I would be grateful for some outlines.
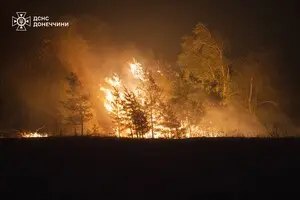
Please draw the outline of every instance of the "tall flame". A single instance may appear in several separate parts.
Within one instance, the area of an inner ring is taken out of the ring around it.
[[[104,92],[105,93],[105,97],[104,106],[108,112],[112,112],[113,110],[112,103],[114,100],[113,93],[112,95],[112,90],[107,88],[101,87],[100,86],[100,90]],[[121,85],[121,81],[117,74],[114,74],[112,78],[107,77],[105,80],[111,87],[120,87]]]
[[[102,87],[99,89],[105,93],[105,98],[106,98],[104,102],[104,106],[108,112],[112,112],[113,108],[111,105],[111,103],[113,100],[113,96],[111,90],[103,87]]]
[[[129,63],[131,71],[132,74],[134,78],[139,79],[143,81],[144,81],[144,71],[142,67],[141,63],[137,62],[134,58],[133,60],[133,63]]]
[[[107,78],[109,77],[105,78],[105,81],[111,85],[111,86],[116,87],[120,87],[121,85],[121,81],[117,74],[114,74],[112,78]]]

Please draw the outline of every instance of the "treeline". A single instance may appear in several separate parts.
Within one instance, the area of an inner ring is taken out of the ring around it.
[[[238,59],[229,59],[229,53],[226,42],[219,37],[214,35],[209,29],[202,24],[197,24],[191,36],[184,37],[181,45],[182,50],[175,65],[171,66],[166,63],[156,63],[157,66],[143,66],[144,76],[137,86],[131,90],[124,86],[111,88],[113,99],[111,103],[110,113],[117,136],[142,137],[157,137],[158,135],[169,138],[180,138],[196,136],[226,136],[225,130],[217,125],[211,125],[207,124],[200,126],[203,122],[207,113],[212,109],[219,109],[218,112],[227,112],[226,107],[233,105],[238,107],[236,116],[230,116],[229,121],[239,117],[238,113],[245,113],[262,125],[272,122],[272,115],[266,113],[278,112],[279,105],[276,87],[278,83],[278,74],[276,70],[276,54],[265,48]],[[72,125],[81,125],[91,117],[89,112],[80,110],[81,106],[78,110],[77,120],[71,119]],[[66,102],[65,106],[68,110],[76,109],[75,105],[70,109],[71,102]],[[79,97],[78,101],[83,102],[87,99]],[[230,126],[232,130],[238,128]],[[252,129],[257,132],[256,127]],[[240,133],[229,133],[238,135]]]

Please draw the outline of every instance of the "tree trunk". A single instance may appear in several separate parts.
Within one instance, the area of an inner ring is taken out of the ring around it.
[[[137,130],[136,131],[136,127],[135,129],[134,127],[137,138],[139,138],[139,134]]]
[[[253,77],[251,77],[250,82],[249,94],[248,99],[248,109],[251,114],[252,112],[252,108],[251,104],[252,100],[253,86]]]
[[[175,128],[177,137],[177,139],[180,139],[180,137],[179,133],[178,128]]]
[[[223,86],[223,90],[222,94],[223,98],[223,105],[226,105],[228,98],[227,100],[228,96],[228,89],[229,89],[228,87],[230,78],[229,67],[226,65],[225,67],[224,63],[223,54],[221,50],[219,53],[220,60],[222,63],[222,72]]]
[[[117,135],[120,139],[120,120],[119,107],[117,107],[117,118],[118,116],[117,121]]]
[[[187,122],[187,126],[189,130],[189,135],[190,133],[189,137],[193,136],[192,135],[191,123],[189,122],[191,121],[189,117],[188,116],[190,116],[189,111],[187,111],[187,117],[186,116]]]
[[[189,137],[193,136],[192,135],[192,131],[190,121],[188,125],[190,134]]]
[[[132,128],[130,126],[130,131],[132,139],[134,137],[133,134]]]
[[[81,126],[81,136],[83,136],[84,132],[83,134],[84,130],[84,123],[82,121]]]
[[[116,126],[117,130],[117,137],[120,137],[120,129],[119,120],[117,123],[117,128]]]
[[[227,66],[222,65],[222,76],[223,86],[222,95],[223,101],[223,105],[226,105],[229,99],[229,86],[230,76],[229,67]]]
[[[276,102],[272,101],[265,101],[258,103],[257,106],[260,106],[267,103],[274,105],[276,107],[277,106]]]
[[[60,132],[59,123],[57,118],[55,118],[55,135],[58,135]]]
[[[75,125],[74,130],[74,135],[77,136],[77,130]]]
[[[225,68],[223,64],[222,67],[222,72],[223,86],[222,97],[223,95],[223,100],[225,100],[227,91],[226,83]]]
[[[150,118],[151,128],[152,140],[154,137],[154,131],[153,128],[154,130],[153,121],[153,110],[151,107]]]

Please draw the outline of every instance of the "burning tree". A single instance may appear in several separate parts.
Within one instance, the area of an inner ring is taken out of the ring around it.
[[[61,102],[66,111],[67,115],[65,119],[67,123],[73,125],[74,127],[75,135],[76,133],[76,127],[79,126],[81,127],[81,135],[85,134],[84,133],[84,123],[88,121],[93,117],[91,112],[90,95],[84,91],[84,88],[78,77],[75,73],[71,73],[67,76],[68,86],[69,86],[67,90],[66,91],[67,95],[67,99],[65,101]]]
[[[120,93],[116,87],[114,87],[112,93],[114,100],[111,105],[112,105],[111,115],[116,126],[116,131],[118,135],[119,138],[120,136],[120,135],[122,120],[121,113],[122,107],[120,95]]]
[[[116,133],[119,137],[121,132],[131,136],[142,137],[147,133],[146,137],[150,137],[149,132],[151,129],[151,137],[154,138],[155,131],[159,129],[158,124],[158,104],[160,100],[162,91],[156,83],[153,77],[151,72],[146,70],[142,68],[141,64],[134,60],[134,62],[129,64],[132,75],[134,79],[138,80],[137,87],[130,90],[125,86],[121,87],[121,81],[115,73],[112,78],[105,78],[106,82],[112,87],[112,89],[106,88],[101,87],[100,89],[105,92],[106,97],[104,105],[110,114],[113,120],[114,124],[116,128]]]
[[[126,116],[126,114],[124,111],[124,93],[120,91],[121,81],[117,74],[114,74],[112,78],[106,78],[105,80],[108,84],[112,86],[112,89],[102,87],[99,89],[105,93],[105,95],[104,106],[109,113],[111,118],[112,118],[113,125],[115,126],[115,132],[117,137],[121,137],[121,132],[128,126],[127,123],[128,120],[125,120]]]
[[[181,129],[181,125],[180,121],[173,110],[174,110],[170,104],[165,103],[161,103],[160,106],[160,115],[162,119],[160,122],[160,126],[161,125],[164,127],[162,131],[164,135],[168,138],[180,138],[182,137],[183,129]]]
[[[117,87],[113,87],[113,90],[111,91],[113,99],[113,100],[110,105],[111,105],[111,110],[110,114],[113,120],[113,122],[116,128],[116,132],[118,137],[120,137],[122,131],[129,127],[129,124],[127,118],[129,117],[126,115],[126,111],[123,109],[125,108],[124,99],[120,96],[124,94],[122,93],[121,93]]]
[[[214,35],[211,32],[207,27],[200,23],[196,25],[196,26],[193,32],[193,36],[185,37],[182,46],[182,52],[178,58],[178,63],[186,73],[186,79],[193,83],[196,88],[199,87],[203,90],[209,94],[214,94],[218,96],[221,100],[221,104],[226,104],[228,100],[235,92],[231,92],[231,70],[228,61],[225,56],[226,48],[225,42]]]
[[[132,131],[134,131],[137,138],[142,137],[149,131],[149,127],[147,118],[146,113],[142,110],[144,110],[142,105],[141,104],[138,100],[135,94],[131,91],[124,87],[125,92],[124,95],[124,99],[122,102],[124,110],[126,114],[125,117],[126,115],[125,121],[127,121],[127,126],[130,130],[130,135],[134,136]]]
[[[184,71],[182,71],[177,78],[173,86],[172,96],[171,101],[175,106],[177,112],[179,116],[183,121],[190,137],[191,136],[196,133],[194,132],[193,134],[192,128],[193,126],[197,126],[201,120],[203,116],[204,112],[203,106],[205,99],[205,98],[201,89],[195,87],[191,82],[187,81],[184,77]]]
[[[159,110],[159,104],[161,100],[162,96],[162,90],[156,83],[155,79],[154,79],[151,71],[147,72],[149,73],[146,73],[145,80],[142,84],[145,97],[145,105],[146,111],[149,119],[149,123],[151,132],[152,139],[153,137],[154,139],[155,131],[160,131],[157,125],[158,125],[158,115],[157,111]]]

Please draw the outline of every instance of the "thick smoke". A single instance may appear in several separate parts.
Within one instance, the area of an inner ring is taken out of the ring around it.
[[[110,129],[111,120],[103,106],[104,95],[100,90],[100,86],[106,86],[105,78],[110,77],[115,73],[119,74],[124,82],[131,83],[133,78],[129,76],[130,70],[128,63],[134,57],[143,58],[143,54],[132,45],[121,46],[121,45],[115,43],[113,39],[109,35],[109,31],[103,23],[101,22],[89,19],[91,24],[89,26],[87,21],[75,21],[70,28],[67,33],[63,33],[58,36],[53,43],[57,57],[68,71],[75,72],[80,77],[81,81],[92,96],[93,108],[94,117],[87,126],[87,128],[91,128],[94,124],[100,126],[105,131],[111,130]],[[95,37],[95,27],[105,27],[97,31],[97,37]]]
[[[221,107],[214,107],[207,110],[201,121],[203,123],[213,127],[220,131],[224,132],[224,136],[234,137],[238,136],[247,137],[255,137],[259,136],[260,137],[267,136],[268,134],[266,129],[255,115],[250,113],[236,102],[230,102],[225,108]]]

